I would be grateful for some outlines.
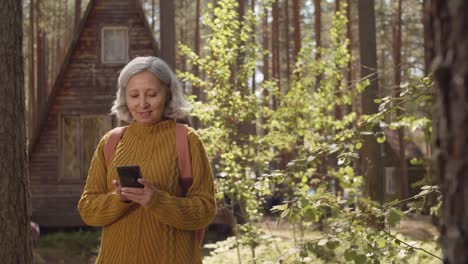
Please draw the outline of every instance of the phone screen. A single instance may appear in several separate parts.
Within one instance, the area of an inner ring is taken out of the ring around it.
[[[120,179],[120,183],[122,187],[124,187],[143,188],[144,186],[140,183],[138,182],[138,178],[142,178],[140,167],[136,165],[131,165],[133,166],[117,166],[117,171]]]

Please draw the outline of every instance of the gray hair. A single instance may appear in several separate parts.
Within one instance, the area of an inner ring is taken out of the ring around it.
[[[163,117],[175,119],[181,119],[187,116],[191,109],[191,106],[185,98],[180,84],[176,76],[169,66],[160,58],[148,56],[149,57],[137,57],[128,63],[122,70],[118,78],[118,89],[116,94],[116,98],[111,109],[111,114],[115,115],[120,120],[131,123],[133,120],[126,103],[126,92],[128,81],[135,75],[144,71],[148,71],[154,74],[164,85],[166,89],[169,101],[167,101],[163,113]]]

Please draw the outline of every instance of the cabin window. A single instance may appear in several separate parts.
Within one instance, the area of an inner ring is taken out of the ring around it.
[[[124,64],[128,62],[128,48],[129,44],[128,37],[128,27],[103,27],[101,34],[101,62],[104,64]]]
[[[396,182],[395,167],[385,167],[385,189],[387,194],[396,194]]]
[[[76,180],[78,181],[86,179],[90,163],[97,145],[104,134],[111,129],[112,125],[110,116],[62,116],[61,126],[62,139],[61,150],[62,154],[61,157],[62,179],[67,180]]]

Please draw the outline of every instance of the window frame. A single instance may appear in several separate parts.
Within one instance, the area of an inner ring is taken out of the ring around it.
[[[88,171],[86,170],[89,165],[84,164],[85,157],[84,156],[84,144],[83,119],[88,118],[97,118],[104,117],[108,118],[110,129],[114,128],[114,121],[112,117],[105,114],[67,114],[59,113],[58,118],[59,118],[58,123],[59,128],[58,135],[58,148],[59,146],[58,153],[59,157],[58,168],[58,176],[57,178],[58,182],[75,183],[82,183],[86,181]],[[63,163],[65,162],[64,147],[64,118],[68,118],[70,117],[79,119],[78,144],[78,148],[79,177],[73,178],[65,176]]]
[[[100,48],[100,63],[104,65],[122,65],[128,63],[129,59],[129,28],[126,26],[102,26],[100,31],[100,43],[101,41]],[[117,61],[119,62],[113,61],[114,62],[105,61],[105,43],[104,32],[107,30],[125,30],[126,34],[126,39],[125,46],[126,44],[125,51],[125,57],[124,61]]]
[[[394,195],[397,194],[397,189],[396,191],[397,185],[397,176],[396,178],[397,168],[394,166],[386,166],[385,168],[384,166],[385,178],[385,193],[390,195]]]

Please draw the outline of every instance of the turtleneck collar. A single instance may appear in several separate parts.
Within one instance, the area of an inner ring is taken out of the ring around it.
[[[165,120],[158,122],[159,123],[149,125],[140,123],[135,121],[129,125],[128,129],[128,132],[140,137],[144,137],[151,134],[160,133],[169,129],[170,129],[175,126],[175,121],[171,119],[167,120]]]

